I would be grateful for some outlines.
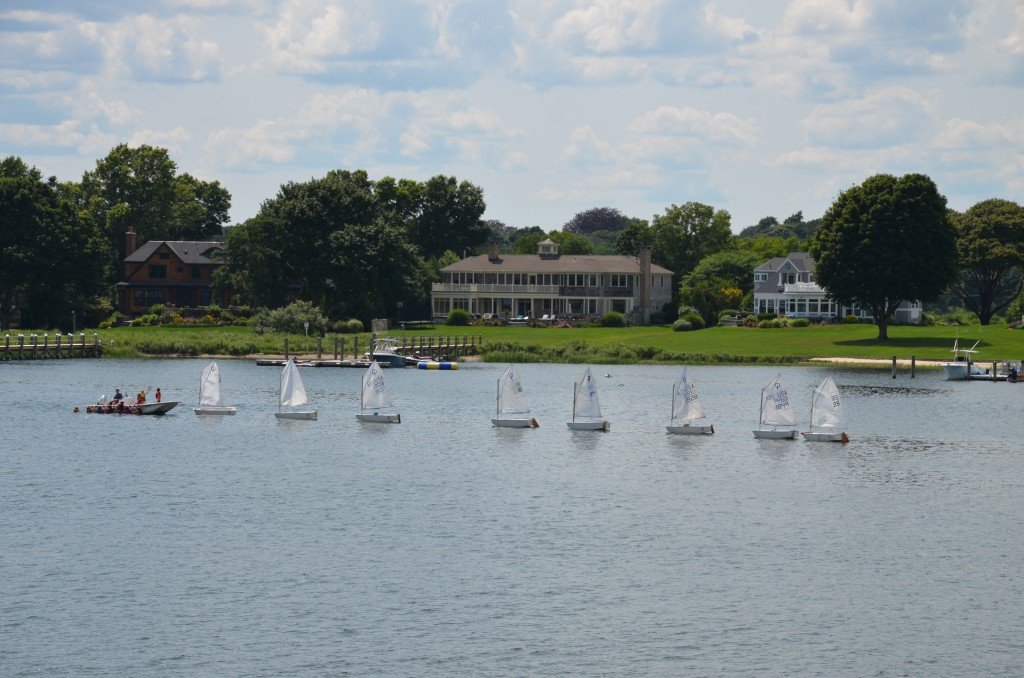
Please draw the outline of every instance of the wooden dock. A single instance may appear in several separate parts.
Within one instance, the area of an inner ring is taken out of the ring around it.
[[[317,337],[315,357],[307,352],[299,356],[290,350],[288,338],[284,337],[283,352],[283,359],[265,359],[257,360],[257,366],[283,366],[290,357],[294,357],[299,365],[323,367],[366,367],[369,363],[361,349],[368,350],[372,344],[372,340],[361,346],[358,337],[353,337],[351,344],[351,353],[348,353],[347,341],[342,336],[335,336],[333,343],[333,359],[324,357],[332,354],[330,347],[325,352],[324,337]],[[477,354],[482,344],[482,335],[475,336],[466,334],[460,335],[392,337],[396,342],[396,350],[411,359],[428,359],[432,358],[447,360]]]
[[[94,332],[90,341],[83,332],[76,336],[70,333],[66,335],[57,334],[51,335],[47,333],[25,335],[21,333],[13,336],[8,333],[4,335],[0,357],[1,361],[49,359],[94,358],[102,356],[103,344]]]

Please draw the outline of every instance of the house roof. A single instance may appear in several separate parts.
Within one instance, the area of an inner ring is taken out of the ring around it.
[[[799,272],[813,272],[815,265],[814,259],[810,256],[808,252],[791,252],[785,257],[776,257],[767,261],[756,267],[755,271],[778,271],[789,260]]]
[[[210,257],[213,250],[224,251],[223,243],[206,241],[148,241],[123,260],[128,263],[141,263],[146,261],[164,244],[185,264],[209,264],[213,263]]]
[[[555,257],[542,257],[538,255],[510,254],[501,256],[493,261],[485,254],[467,258],[443,268],[442,272],[455,273],[489,273],[493,272],[528,273],[640,273],[640,265],[637,257],[622,255],[562,255]],[[668,269],[652,264],[650,272],[658,274],[673,274]]]

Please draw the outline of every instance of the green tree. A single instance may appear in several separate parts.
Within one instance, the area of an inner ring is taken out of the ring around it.
[[[538,250],[538,244],[545,239],[550,239],[558,245],[560,254],[564,255],[577,254],[588,255],[593,253],[594,249],[592,244],[585,238],[566,231],[552,231],[548,233],[540,232],[532,232],[517,238],[514,245],[513,252],[517,254],[536,254]]]
[[[816,261],[815,279],[839,302],[858,305],[870,311],[878,328],[878,340],[888,340],[888,326],[897,307],[904,300],[927,301],[939,295],[956,277],[956,236],[946,210],[946,201],[930,178],[921,174],[908,174],[898,178],[887,174],[878,174],[841,193],[824,215],[821,226],[812,238],[810,252]]]
[[[458,182],[455,177],[436,175],[423,184],[420,209],[411,224],[410,237],[424,258],[439,257],[447,248],[458,252],[479,248],[485,243],[489,233],[488,226],[480,219],[486,208],[481,189],[467,181]]]
[[[653,237],[653,233],[647,220],[635,218],[632,218],[626,228],[620,232],[616,240],[615,249],[616,253],[622,255],[636,255],[642,247],[652,247]]]
[[[753,291],[753,269],[763,261],[759,256],[750,252],[739,250],[730,250],[710,255],[701,260],[691,273],[682,279],[692,284],[704,280],[718,279],[727,282],[729,287],[740,289],[744,294]]]
[[[795,236],[784,237],[772,236],[745,237],[741,236],[734,238],[733,243],[737,250],[751,253],[759,260],[758,264],[773,258],[787,256],[790,252],[805,251],[809,245]]]
[[[960,276],[951,286],[952,292],[961,300],[967,309],[976,313],[982,325],[988,325],[994,315],[1005,309],[1024,287],[1024,278],[1020,270],[1024,262],[1024,207],[1008,200],[990,199],[976,204],[962,214],[954,214],[952,218],[956,231]]]
[[[681,278],[691,272],[701,259],[709,255],[728,249],[731,241],[730,216],[726,210],[716,210],[710,206],[695,202],[689,202],[682,205],[673,205],[667,208],[663,214],[654,216],[651,223],[652,261],[668,269]],[[678,301],[678,288],[675,289],[675,301]]]
[[[629,218],[624,215],[617,209],[609,207],[596,207],[578,213],[563,225],[562,230],[580,235],[591,234],[601,231],[618,232],[626,228],[629,224]]]

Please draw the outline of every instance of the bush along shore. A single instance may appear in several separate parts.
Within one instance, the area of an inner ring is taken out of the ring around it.
[[[467,336],[479,359],[491,362],[718,364],[797,364],[819,359],[879,361],[892,359],[949,360],[954,340],[978,342],[979,362],[1024,359],[1024,331],[1013,330],[1004,325],[974,326],[893,326],[888,341],[878,342],[873,326],[839,324],[769,329],[754,327],[716,327],[679,333],[670,326],[561,328],[555,327],[416,326],[415,331],[392,330],[389,334],[408,346],[458,342]],[[303,333],[258,331],[246,326],[170,325],[85,329],[90,338],[97,331],[105,357],[128,358],[190,356],[274,357],[283,355],[285,338],[289,345],[289,353],[308,357],[317,355],[317,338]],[[370,334],[366,332],[349,334],[328,331],[321,335],[320,346],[324,359],[333,358],[336,340],[344,355],[361,354],[369,348]],[[42,330],[15,330],[11,335],[36,333],[42,335]]]

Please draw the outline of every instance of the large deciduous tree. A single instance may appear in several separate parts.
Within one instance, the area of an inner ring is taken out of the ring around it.
[[[562,230],[581,235],[591,234],[602,231],[617,232],[624,230],[631,221],[617,209],[609,207],[596,207],[578,213],[565,223]]]
[[[489,234],[489,227],[480,219],[486,209],[482,189],[467,181],[458,182],[455,177],[437,175],[426,181],[422,186],[419,208],[410,224],[411,241],[425,258],[437,258],[449,249],[458,252],[478,248],[484,244]]]
[[[858,305],[870,311],[878,328],[878,340],[888,340],[888,326],[897,307],[905,300],[927,301],[937,296],[955,279],[957,271],[955,234],[946,207],[946,201],[930,178],[921,174],[908,174],[898,178],[887,174],[878,174],[841,193],[829,208],[811,242],[810,252],[816,261],[815,279],[839,302]]]
[[[956,231],[960,276],[951,286],[952,292],[963,301],[966,308],[976,313],[982,325],[988,325],[994,315],[1005,309],[1024,289],[1024,278],[1021,274],[1021,267],[1024,263],[1024,207],[1008,200],[990,199],[976,204],[962,214],[954,214],[952,218]]]
[[[682,205],[670,205],[663,214],[653,216],[650,229],[653,262],[665,267],[681,278],[691,272],[702,258],[729,248],[731,234],[729,213],[701,203],[689,202]],[[674,291],[673,302],[678,302],[678,286]]]

